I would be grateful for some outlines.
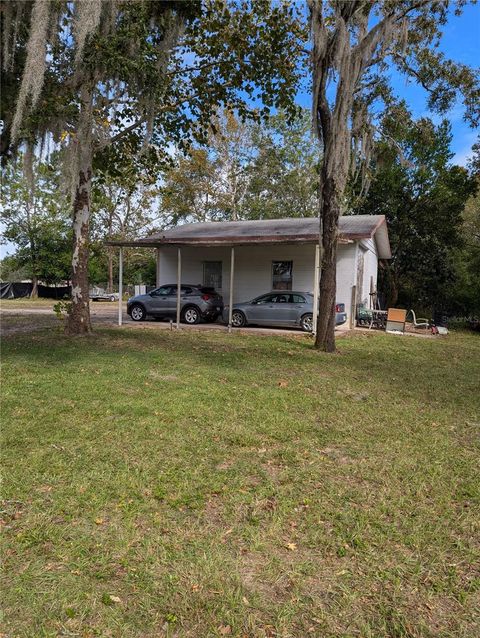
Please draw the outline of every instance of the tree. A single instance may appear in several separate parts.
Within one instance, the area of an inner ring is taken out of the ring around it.
[[[225,220],[234,221],[246,217],[244,204],[250,181],[249,167],[255,150],[252,140],[252,125],[243,122],[230,111],[226,110],[211,119],[209,135],[206,143],[202,146],[196,145],[188,149],[186,154],[180,156],[176,165],[167,172],[163,189],[162,208],[167,216],[166,223],[175,225],[180,221],[214,221]]]
[[[473,174],[477,189],[476,193],[471,195],[466,204],[462,216],[461,236],[462,244],[453,254],[454,279],[447,290],[446,306],[450,313],[460,316],[467,316],[480,318],[480,179],[477,172]]]
[[[446,59],[437,47],[449,15],[449,3],[445,1],[417,0],[373,1],[309,0],[312,47],[311,56],[312,78],[312,111],[313,125],[323,152],[320,172],[319,211],[322,252],[319,314],[315,347],[331,352],[335,351],[334,318],[336,276],[336,251],[339,217],[345,210],[345,194],[349,172],[363,160],[369,160],[375,131],[375,113],[381,113],[382,107],[393,99],[388,73],[392,66],[423,86],[429,92],[428,105],[431,110],[445,113],[462,93],[466,119],[473,124],[478,123],[480,106],[478,78],[470,68]],[[456,4],[456,13],[461,12],[462,2]]]
[[[372,175],[368,193],[357,200],[353,197],[352,205],[359,214],[383,214],[387,219],[393,256],[382,268],[384,290],[388,293],[388,304],[393,307],[397,302],[424,310],[438,308],[447,303],[448,292],[455,280],[454,255],[462,244],[462,214],[467,200],[476,188],[475,180],[466,169],[450,164],[453,154],[450,149],[452,137],[449,123],[445,120],[436,126],[429,118],[412,119],[404,104],[389,110],[381,122],[381,138],[375,144],[372,163],[369,169]],[[357,183],[357,191],[362,189]]]
[[[298,25],[290,7],[259,0],[239,4],[225,0],[145,1],[140,3],[96,0],[56,1],[37,0],[33,3],[15,1],[2,4],[3,37],[5,44],[5,67],[13,70],[8,76],[8,104],[16,103],[14,115],[7,118],[2,151],[7,157],[21,141],[33,144],[40,138],[52,136],[57,144],[68,147],[73,198],[72,308],[66,329],[74,334],[91,331],[88,296],[88,246],[91,182],[95,166],[111,160],[113,147],[117,158],[143,154],[159,164],[168,160],[168,145],[188,146],[192,140],[205,138],[212,114],[222,105],[233,105],[244,119],[254,112],[247,101],[254,96],[260,99],[266,109],[273,106],[288,108],[292,101],[297,75],[298,38],[291,38]]]
[[[250,178],[244,205],[246,219],[262,219],[288,217],[311,217],[317,215],[317,197],[319,157],[318,150],[312,145],[311,120],[307,110],[301,108],[296,117],[292,119],[280,112],[268,119],[265,123],[254,126],[252,136],[255,149],[248,173]]]
[[[166,224],[176,224],[180,221],[204,221],[277,218],[281,217],[312,216],[317,214],[316,189],[318,178],[318,151],[311,145],[311,125],[308,113],[300,110],[296,117],[290,118],[282,111],[260,122],[242,123],[231,112],[214,121],[214,130],[209,137],[208,146],[190,148],[188,153],[178,158],[178,163],[167,172],[162,193],[162,209],[167,215]]]
[[[58,155],[53,155],[50,162],[42,162],[37,158],[33,159],[33,172],[25,174],[22,164],[30,165],[30,159],[20,155],[17,162],[8,164],[5,171],[3,188],[4,202],[0,216],[4,228],[3,237],[17,246],[17,250],[14,258],[17,269],[23,271],[26,276],[32,279],[32,297],[37,297],[38,279],[48,283],[55,283],[69,278],[69,261],[70,233],[67,198],[61,194],[60,183],[59,159]]]
[[[105,241],[135,239],[141,233],[146,233],[163,214],[159,214],[159,189],[153,177],[149,179],[147,174],[136,174],[132,172],[124,172],[121,176],[114,178],[107,174],[103,174],[93,185],[92,194],[92,224],[91,239],[103,245]],[[107,252],[108,292],[113,292],[114,248],[109,245]],[[128,266],[127,253],[124,265]]]

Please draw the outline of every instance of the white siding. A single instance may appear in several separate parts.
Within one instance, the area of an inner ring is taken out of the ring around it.
[[[370,307],[370,295],[369,297],[371,283],[371,279],[373,276],[373,286],[376,291],[377,286],[378,264],[377,248],[374,239],[370,239],[368,240],[363,240],[360,244],[360,249],[364,248],[364,269],[362,286],[363,290],[362,297],[357,299],[357,303],[363,303],[368,307]]]
[[[269,246],[240,246],[235,248],[234,291],[233,298],[235,303],[245,301],[272,290],[272,261],[293,260],[293,290],[313,292],[315,244],[291,245],[277,245]],[[182,283],[203,284],[203,261],[222,261],[222,287],[220,291],[227,303],[229,294],[230,262],[230,247],[185,247],[181,249],[182,255]],[[338,245],[337,270],[337,301],[345,303],[347,313],[350,314],[351,296],[351,288],[355,281],[355,266],[356,244]],[[177,278],[177,248],[167,246],[160,249],[159,285],[175,283]]]

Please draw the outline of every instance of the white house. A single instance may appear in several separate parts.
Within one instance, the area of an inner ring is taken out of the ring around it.
[[[319,221],[315,218],[285,218],[283,219],[228,222],[212,222],[184,224],[135,241],[111,243],[120,246],[153,247],[157,248],[157,286],[178,282],[214,286],[223,296],[225,301],[242,302],[275,289],[286,289],[314,292],[317,283]],[[351,317],[352,289],[355,285],[356,302],[370,303],[369,294],[375,290],[377,285],[378,259],[391,259],[391,253],[385,216],[353,215],[340,217],[337,262],[337,302],[345,303],[347,315]]]

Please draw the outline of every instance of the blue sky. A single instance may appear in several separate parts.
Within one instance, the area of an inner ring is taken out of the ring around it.
[[[469,2],[464,8],[463,14],[457,18],[453,14],[444,28],[444,32],[439,49],[450,59],[475,67],[480,67],[480,4],[475,5]],[[463,106],[459,103],[444,117],[450,121],[453,135],[452,150],[455,155],[452,161],[464,166],[471,153],[471,147],[477,138],[478,132],[469,127],[463,120]],[[392,71],[391,77],[393,86],[398,96],[404,98],[412,112],[414,117],[429,116],[435,121],[443,119],[437,115],[429,113],[426,106],[427,100],[427,94],[423,87],[412,81],[407,82],[404,76]],[[300,92],[297,98],[301,105],[309,108],[311,103],[309,92]]]

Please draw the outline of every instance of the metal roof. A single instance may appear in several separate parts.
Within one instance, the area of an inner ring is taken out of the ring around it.
[[[283,218],[281,219],[255,220],[228,222],[210,222],[186,224],[162,231],[134,241],[117,241],[107,242],[111,245],[145,247],[157,247],[165,245],[197,245],[208,246],[225,245],[229,246],[255,244],[296,243],[310,243],[318,241],[319,223],[317,218]],[[384,215],[348,215],[339,218],[339,241],[370,239],[374,237],[380,258],[387,259],[391,257],[386,221]]]

